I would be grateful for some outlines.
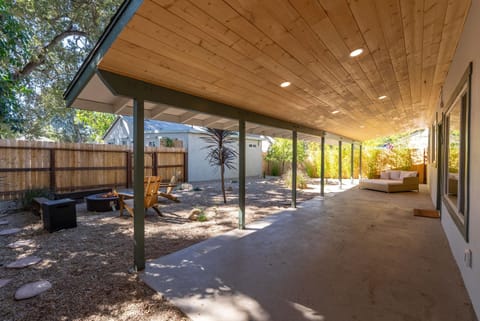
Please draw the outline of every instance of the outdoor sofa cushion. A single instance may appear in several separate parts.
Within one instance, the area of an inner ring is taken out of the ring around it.
[[[385,174],[382,175],[383,172],[381,172],[380,179],[363,179],[360,181],[359,188],[362,189],[369,189],[378,191],[389,192],[398,192],[415,190],[419,190],[419,184],[418,173],[415,171],[385,171]],[[381,178],[389,176],[389,179]]]

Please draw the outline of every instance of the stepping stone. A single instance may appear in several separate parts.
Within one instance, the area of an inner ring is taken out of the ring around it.
[[[34,256],[29,256],[24,258],[23,258],[6,265],[6,268],[17,268],[17,269],[26,267],[36,264],[42,260],[41,258]]]
[[[9,223],[9,221],[7,220],[0,220],[0,225],[8,225]]]
[[[35,243],[30,239],[26,240],[21,240],[8,244],[7,247],[14,249],[22,247],[31,247],[35,245]]]
[[[1,230],[0,232],[0,236],[5,236],[15,234],[21,231],[21,229],[19,228],[12,228],[10,229]]]
[[[8,284],[12,279],[0,279],[0,288],[1,288]]]
[[[26,284],[21,287],[16,291],[15,295],[15,299],[17,300],[21,300],[31,298],[40,294],[50,289],[52,286],[50,282],[45,280],[41,280],[41,281],[34,282]]]

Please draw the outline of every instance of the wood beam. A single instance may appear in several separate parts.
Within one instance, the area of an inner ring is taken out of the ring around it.
[[[154,119],[158,119],[163,112],[169,108],[169,106],[157,106],[151,110],[150,113],[150,118]]]
[[[229,105],[192,95],[127,77],[103,70],[98,70],[97,73],[104,83],[114,95],[130,97],[135,97],[140,96],[149,101],[161,103],[175,107],[222,117],[251,122],[267,126],[311,134],[317,136],[323,136],[325,131],[282,120],[242,109]]]
[[[192,112],[188,111],[181,115],[179,115],[179,123],[186,123],[195,118],[198,113],[196,112]]]
[[[119,98],[113,106],[113,112],[114,114],[118,114],[122,111],[127,107],[130,100],[129,98]]]

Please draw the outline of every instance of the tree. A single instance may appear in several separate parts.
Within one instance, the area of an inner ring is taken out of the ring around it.
[[[235,141],[233,137],[234,131],[207,128],[207,136],[201,138],[208,144],[203,148],[209,150],[206,158],[211,166],[220,166],[221,185],[224,202],[226,204],[226,197],[224,179],[225,167],[229,169],[235,169],[235,166],[234,162],[238,155],[237,151],[228,145],[232,145]]]
[[[96,126],[95,119],[100,118],[98,114],[92,113],[87,117],[80,115],[73,109],[66,109],[62,96],[65,89],[105,28],[110,18],[122,0],[16,0],[14,5],[7,5],[4,0],[0,0],[0,22],[2,29],[0,44],[0,57],[2,61],[0,68],[2,82],[0,89],[6,101],[0,101],[1,110],[9,117],[0,114],[0,128],[9,127],[28,137],[49,136],[64,140],[79,141],[94,140],[101,134],[97,131],[105,126]],[[4,95],[5,88],[9,89],[9,95]],[[2,51],[6,52],[7,60],[2,55]],[[87,118],[94,121],[88,123]]]
[[[21,128],[21,122],[18,118],[20,107],[17,99],[19,94],[26,90],[24,83],[15,79],[14,74],[16,69],[22,66],[28,54],[28,44],[30,36],[18,19],[10,14],[13,4],[0,0],[0,138],[5,138],[10,136]]]
[[[273,144],[269,148],[267,152],[265,159],[269,161],[277,161],[281,163],[282,167],[281,173],[283,173],[285,169],[285,162],[291,162],[293,157],[293,144],[291,139],[276,138]],[[302,141],[297,144],[297,159],[299,163],[304,161],[306,154],[305,149],[305,145]]]

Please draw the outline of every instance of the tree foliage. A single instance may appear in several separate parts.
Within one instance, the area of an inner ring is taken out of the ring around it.
[[[221,184],[224,201],[226,204],[226,199],[224,179],[225,167],[229,169],[235,169],[235,160],[238,155],[237,151],[231,146],[235,141],[233,137],[234,133],[233,131],[217,129],[207,128],[207,136],[201,138],[207,143],[204,148],[208,151],[206,158],[211,166],[217,166],[220,168]]]
[[[99,37],[121,1],[118,0],[16,0],[14,5],[0,0],[0,10],[2,29],[2,39],[0,51],[2,76],[1,89],[4,100],[0,102],[7,116],[0,116],[1,128],[8,128],[28,137],[48,136],[67,141],[77,141],[94,140],[100,135],[98,128],[104,128],[106,124],[98,125],[102,121],[111,122],[114,116],[101,116],[91,113],[89,118],[73,109],[66,109],[62,94],[78,69],[80,65]],[[4,95],[3,91],[8,91],[8,95]]]
[[[281,172],[284,173],[286,163],[292,162],[293,154],[293,144],[291,139],[276,138],[273,143],[269,148],[266,155],[265,159],[269,161],[275,161],[280,163],[281,167]],[[306,146],[304,142],[300,141],[297,144],[297,160],[299,163],[304,161],[306,154]]]

